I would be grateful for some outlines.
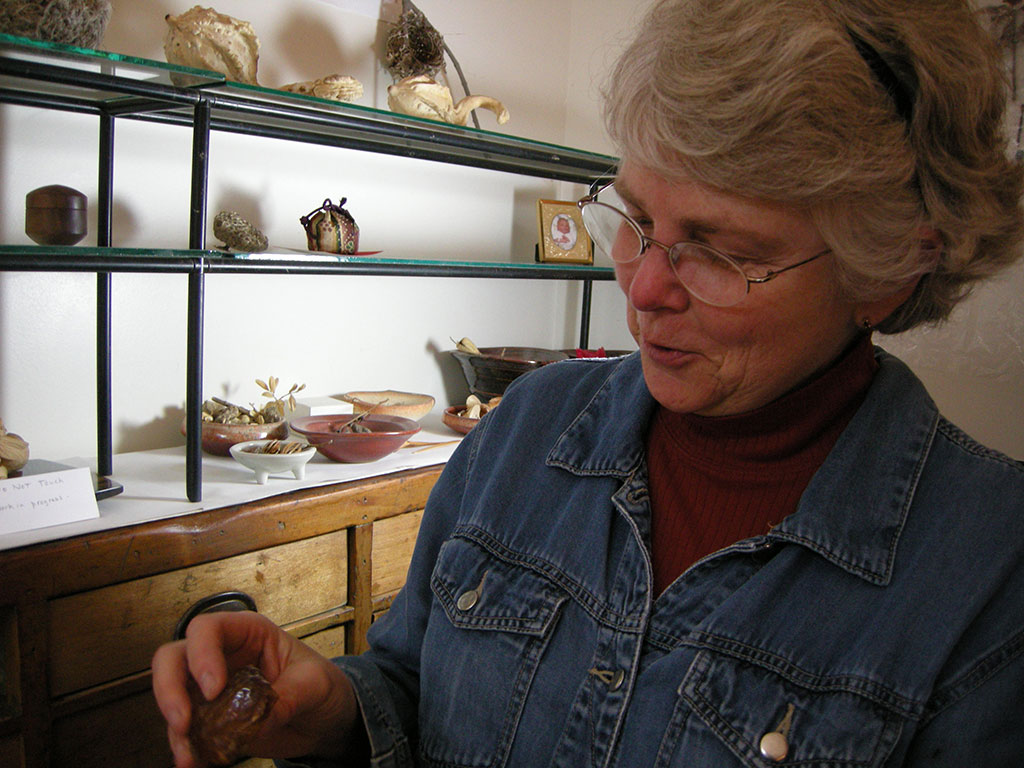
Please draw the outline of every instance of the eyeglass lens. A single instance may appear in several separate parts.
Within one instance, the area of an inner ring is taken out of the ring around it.
[[[670,247],[668,254],[674,273],[688,291],[704,302],[718,306],[730,306],[741,301],[748,291],[747,278],[737,266],[714,251],[697,243],[681,242]],[[609,187],[601,191],[599,202],[582,206],[582,215],[585,226],[597,248],[614,261],[625,264],[636,259],[643,253],[644,243],[632,219],[620,208],[618,199]]]

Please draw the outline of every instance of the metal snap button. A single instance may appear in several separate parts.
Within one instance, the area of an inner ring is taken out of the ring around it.
[[[759,748],[762,756],[775,762],[780,762],[786,758],[789,751],[788,734],[791,726],[795,708],[793,704],[788,704],[785,715],[775,730],[764,734],[759,743]]]
[[[621,668],[613,672],[610,682],[609,680],[609,690],[616,691],[622,686],[625,678],[625,673]]]
[[[788,753],[788,741],[784,735],[776,731],[763,734],[759,745],[762,756],[775,762],[779,762],[785,759]]]
[[[603,670],[595,668],[590,668],[589,673],[600,680],[608,686],[609,690],[616,691],[621,687],[625,679],[625,671],[621,669],[617,670]]]
[[[458,609],[462,611],[467,611],[473,608],[476,604],[479,598],[479,592],[475,589],[471,589],[460,595],[456,603]]]

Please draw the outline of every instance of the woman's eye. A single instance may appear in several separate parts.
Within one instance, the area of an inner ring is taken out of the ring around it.
[[[653,220],[645,215],[636,213],[629,213],[627,212],[631,219],[645,232],[650,232],[653,228]]]

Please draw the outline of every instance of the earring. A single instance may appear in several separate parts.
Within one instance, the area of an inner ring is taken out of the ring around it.
[[[865,317],[861,323],[862,328],[866,331],[872,331],[874,327],[871,320]]]

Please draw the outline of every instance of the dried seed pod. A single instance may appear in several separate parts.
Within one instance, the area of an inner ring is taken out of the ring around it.
[[[480,350],[471,339],[467,337],[464,337],[456,343],[456,348],[464,353],[477,355],[481,354]]]
[[[17,434],[8,432],[0,421],[0,466],[3,470],[2,478],[23,468],[29,458],[29,444]]]
[[[177,16],[169,14],[165,17],[169,29],[163,45],[168,63],[214,71],[225,75],[229,80],[256,85],[259,50],[259,40],[251,24],[217,12],[213,9],[197,6]]]
[[[387,36],[385,58],[388,71],[396,80],[415,75],[425,74],[433,76],[444,68],[444,41],[442,36],[430,23],[421,11],[415,8],[405,11],[401,16],[398,23]]]
[[[298,82],[280,86],[280,90],[301,94],[334,101],[351,102],[361,98],[364,92],[362,84],[356,79],[350,76],[334,74],[312,81]]]
[[[191,682],[189,687],[193,708],[189,737],[193,752],[199,760],[214,766],[227,766],[245,756],[245,749],[269,714],[278,697],[275,691],[255,666],[246,666],[232,673],[224,689],[211,701],[206,701],[197,685]]]
[[[266,251],[269,244],[266,235],[237,212],[229,211],[221,211],[215,216],[213,227],[214,234],[229,248],[239,251],[253,253]]]

